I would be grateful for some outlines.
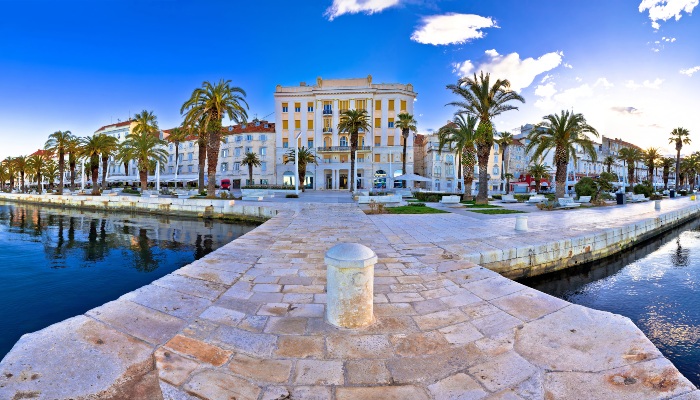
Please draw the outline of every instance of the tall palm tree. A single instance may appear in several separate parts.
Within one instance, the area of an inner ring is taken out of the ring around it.
[[[488,160],[494,141],[494,128],[492,122],[493,117],[510,110],[517,110],[518,108],[508,103],[514,101],[525,102],[524,98],[510,89],[510,82],[506,79],[497,79],[491,86],[490,74],[484,74],[483,70],[478,78],[475,73],[473,78],[465,77],[458,80],[457,84],[446,85],[448,90],[461,97],[460,101],[448,103],[448,105],[460,107],[456,114],[467,114],[479,118],[479,123],[476,132],[475,142],[477,149],[477,155],[479,167],[479,190],[476,200],[476,204],[488,204]]]
[[[66,152],[68,153],[68,161],[70,173],[70,188],[71,192],[75,191],[75,186],[76,164],[81,152],[81,139],[77,137],[73,136],[68,140],[66,148]]]
[[[643,159],[644,163],[647,168],[647,176],[649,184],[653,186],[653,178],[657,161],[662,157],[657,148],[651,147],[643,152]]]
[[[90,171],[90,175],[92,183],[92,195],[100,195],[100,189],[98,183],[100,156],[102,149],[102,134],[97,134],[89,137],[81,138],[80,157],[88,162],[87,166]]]
[[[540,162],[534,162],[530,167],[528,171],[531,177],[535,182],[535,191],[539,194],[540,188],[541,180],[549,176],[549,168]]]
[[[642,152],[638,148],[628,147],[623,147],[618,153],[618,159],[622,160],[627,165],[628,177],[628,182],[631,188],[635,180],[634,175],[636,162],[640,161],[642,158]]]
[[[438,151],[442,152],[445,147],[451,151],[453,150],[457,152],[461,168],[460,172],[463,178],[463,186],[465,189],[464,200],[471,200],[471,187],[474,177],[474,167],[476,163],[476,151],[474,143],[475,139],[475,129],[478,121],[477,117],[469,115],[455,115],[452,122],[444,126],[438,131],[439,147]]]
[[[603,161],[603,165],[605,165],[608,173],[611,173],[612,166],[615,165],[615,159],[613,156],[609,155],[605,157]]]
[[[122,144],[122,155],[130,160],[135,160],[137,164],[142,193],[147,190],[147,181],[149,169],[154,169],[155,162],[159,161],[161,165],[165,163],[168,153],[165,147],[167,143],[151,130],[145,127],[137,130],[135,126],[133,133],[126,136],[126,140]]]
[[[27,169],[27,156],[19,156],[13,158],[13,164],[17,173],[18,173],[20,178],[21,192],[26,192],[25,183],[25,176]]]
[[[411,131],[415,134],[417,132],[416,121],[412,115],[407,113],[400,113],[394,127],[400,129],[402,133],[403,143],[402,166],[402,173],[407,174],[406,166],[407,150],[407,142]]]
[[[43,176],[47,178],[49,187],[47,188],[52,189],[58,175],[60,175],[60,170],[57,163],[53,160],[49,159],[44,166],[42,173]]]
[[[181,106],[181,111],[185,116],[185,124],[193,126],[198,121],[208,134],[206,147],[208,184],[208,193],[210,197],[214,196],[216,180],[216,175],[221,137],[222,119],[224,115],[237,124],[246,122],[248,105],[245,99],[246,93],[242,88],[230,86],[231,81],[222,79],[215,86],[206,80],[200,88],[195,89],[190,98]]]
[[[696,178],[697,175],[700,170],[700,153],[697,152],[685,157],[680,163],[682,182],[686,183],[691,192],[692,192],[695,186]]]
[[[249,185],[254,185],[253,176],[253,167],[261,167],[261,161],[256,153],[246,152],[240,164],[248,167],[249,175]]]
[[[68,152],[71,140],[73,137],[71,131],[56,131],[49,136],[44,148],[58,155],[58,168],[60,176],[60,180],[58,194],[62,194],[64,185],[65,155]]]
[[[0,163],[0,189],[1,191],[5,191],[5,182],[8,180],[9,176],[9,172],[7,167],[5,163]]]
[[[99,135],[100,139],[101,154],[102,168],[102,189],[105,190],[107,186],[106,178],[109,158],[114,155],[115,155],[119,148],[119,143],[116,137],[104,134]]]
[[[15,180],[16,170],[13,157],[7,157],[2,161],[2,165],[5,166],[6,170],[7,170],[10,187],[10,191],[14,190],[14,184]]]
[[[355,188],[355,179],[356,175],[355,170],[355,152],[358,146],[358,132],[362,130],[369,132],[371,128],[367,111],[363,109],[357,110],[347,110],[341,113],[338,128],[338,133],[347,133],[350,137],[350,183],[349,188],[350,192],[354,192]]]
[[[496,140],[502,152],[501,179],[501,180],[506,179],[506,194],[509,194],[509,188],[510,178],[505,175],[511,175],[508,170],[509,156],[509,149],[511,145],[514,138],[512,134],[508,132],[501,132]]]
[[[674,166],[675,159],[668,157],[664,157],[666,158],[661,159],[660,167],[664,168],[663,169],[662,175],[663,173],[664,190],[668,190],[668,182],[671,168]]]
[[[676,163],[676,180],[678,180],[679,171],[681,171],[680,162],[680,153],[682,148],[684,144],[688,145],[692,142],[689,136],[689,132],[686,128],[678,127],[673,130],[670,135],[669,142],[671,144],[675,143],[675,148],[677,152]],[[678,186],[678,182],[676,182],[676,186]],[[675,188],[678,190],[678,187]]]
[[[166,140],[174,144],[175,150],[175,173],[177,176],[177,172],[179,163],[179,145],[187,140],[189,133],[185,128],[181,127],[176,127],[171,130]]]
[[[528,136],[529,142],[525,150],[527,154],[534,149],[533,158],[537,159],[554,149],[554,158],[556,190],[556,195],[559,199],[564,196],[566,187],[568,161],[573,158],[573,166],[577,165],[576,146],[580,146],[587,155],[595,162],[598,157],[593,143],[586,134],[589,133],[596,137],[600,136],[597,130],[588,124],[582,114],[576,114],[562,109],[560,115],[552,114],[545,116],[543,122],[535,126]]]
[[[303,146],[298,149],[299,158],[298,167],[298,174],[301,188],[303,193],[305,190],[305,180],[307,168],[307,164],[313,164],[318,165],[318,157],[313,153],[311,149],[307,149],[307,148]],[[296,157],[294,149],[290,149],[287,153],[287,156],[284,162],[285,164],[290,163],[295,163]]]
[[[48,155],[42,151],[38,151],[27,158],[27,169],[30,171],[37,183],[37,192],[42,195],[42,174],[47,162],[49,159]]]

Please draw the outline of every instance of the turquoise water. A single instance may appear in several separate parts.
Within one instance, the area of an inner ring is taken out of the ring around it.
[[[195,219],[177,219],[126,214],[90,212],[5,203],[0,203],[0,308],[0,357],[4,357],[21,335],[39,330],[49,325],[84,312],[149,283],[209,253],[253,229],[256,225],[222,223]]]
[[[682,373],[697,386],[700,385],[700,221],[695,220],[625,253],[572,270],[522,281],[526,285],[574,303],[623,315],[629,317]]]

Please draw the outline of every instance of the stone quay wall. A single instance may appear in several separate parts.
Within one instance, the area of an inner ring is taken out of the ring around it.
[[[277,213],[276,209],[269,207],[254,205],[239,205],[233,200],[211,199],[204,198],[192,199],[183,199],[159,197],[143,197],[120,195],[99,196],[77,195],[54,195],[44,194],[40,195],[0,193],[0,200],[37,204],[49,206],[70,207],[93,210],[104,210],[128,212],[137,212],[175,216],[183,216],[206,217],[224,219],[235,219],[257,221],[264,221],[274,217]]]

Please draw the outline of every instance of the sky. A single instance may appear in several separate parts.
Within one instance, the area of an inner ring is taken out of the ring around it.
[[[541,122],[543,116],[566,109],[581,113],[602,135],[624,139],[646,148],[654,146],[671,155],[674,151],[667,138],[674,127],[689,128],[693,142],[683,153],[700,150],[700,45],[700,21],[694,13],[700,0],[390,0],[222,1],[0,0],[0,129],[0,159],[30,153],[42,146],[51,132],[67,129],[79,136],[89,136],[101,126],[122,121],[145,109],[155,113],[163,130],[181,123],[180,106],[202,82],[225,79],[246,90],[250,118],[273,118],[275,86],[314,82],[318,76],[328,79],[372,76],[375,83],[412,83],[418,95],[413,112],[421,134],[436,130],[453,117],[455,108],[445,104],[458,99],[445,88],[463,76],[484,71],[509,82],[527,101],[494,119],[497,131],[510,131],[524,124]]]

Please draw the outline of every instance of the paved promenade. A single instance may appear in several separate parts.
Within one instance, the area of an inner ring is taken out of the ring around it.
[[[470,256],[519,243],[526,245],[549,242],[645,220],[698,205],[685,199],[663,201],[663,212],[653,211],[653,203],[570,211],[528,213],[531,233],[514,234],[514,216],[471,216],[466,212],[426,215],[366,215],[354,204],[334,203],[263,202],[280,210],[278,216],[214,253],[117,300],[36,333],[24,336],[0,364],[0,398],[22,398],[273,399],[700,399],[700,394],[627,318],[571,304],[526,287],[469,261]],[[363,330],[340,330],[325,323],[325,251],[340,242],[358,242],[375,250],[379,259],[375,269],[375,324]]]

